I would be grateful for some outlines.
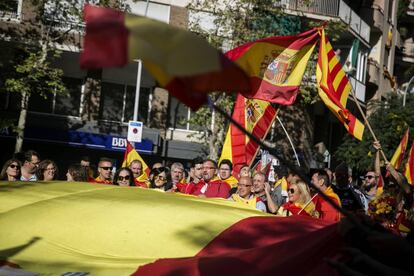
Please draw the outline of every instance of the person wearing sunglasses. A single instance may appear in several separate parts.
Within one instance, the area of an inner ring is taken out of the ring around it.
[[[98,173],[99,175],[95,178],[94,182],[96,183],[103,184],[108,184],[108,185],[112,184],[112,160],[108,158],[101,158],[98,164]]]
[[[0,174],[0,180],[5,181],[16,181],[20,180],[21,168],[20,161],[17,159],[13,158],[8,160],[7,160],[4,164]]]
[[[123,187],[128,186],[135,186],[134,182],[134,178],[133,173],[129,168],[124,167],[117,170],[114,176],[114,180],[113,181],[114,185],[118,185]]]
[[[312,202],[310,193],[309,188],[303,181],[299,181],[294,184],[290,184],[288,188],[288,202],[282,205],[279,209],[277,214],[281,216],[285,216],[298,215],[306,216],[319,217],[319,214],[316,212],[314,203]]]
[[[173,187],[169,171],[166,167],[161,167],[153,169],[152,169],[151,173],[152,177],[150,185],[150,188],[154,189],[158,189],[164,191],[171,191],[172,187]]]
[[[38,180],[43,181],[49,181],[56,180],[58,177],[58,169],[57,165],[54,161],[46,159],[40,162],[36,171],[36,176]]]
[[[245,206],[262,211],[262,212],[266,212],[266,206],[262,201],[260,197],[256,197],[254,194],[253,182],[251,178],[252,177],[244,176],[239,179],[237,186],[237,192],[231,195],[228,199],[232,201],[234,201]]]

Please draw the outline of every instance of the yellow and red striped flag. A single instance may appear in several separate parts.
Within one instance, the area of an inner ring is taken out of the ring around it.
[[[408,159],[405,168],[404,174],[407,179],[407,180],[410,185],[414,185],[414,139],[412,145],[410,149]]]
[[[394,168],[398,170],[401,167],[402,161],[404,158],[407,148],[409,136],[409,127],[406,131],[399,144],[391,159],[390,163]]]
[[[122,165],[122,167],[128,167],[131,163],[132,161],[137,160],[141,161],[142,165],[142,170],[143,174],[137,180],[142,181],[148,178],[150,174],[150,169],[140,155],[135,149],[129,141],[127,141],[127,146],[124,155],[124,159]]]
[[[0,230],[0,274],[11,275],[130,275],[136,271],[136,275],[220,275],[226,270],[235,275],[306,275],[335,275],[335,269],[325,264],[324,258],[339,258],[343,242],[337,230],[338,225],[306,217],[276,217],[224,199],[204,199],[187,195],[161,192],[157,190],[74,182],[54,181],[47,185],[39,182],[1,182],[0,219]],[[2,268],[4,264],[23,268],[24,272],[18,269],[14,273]],[[188,231],[193,228],[199,231]]]
[[[244,44],[226,53],[226,56],[237,63],[250,77],[251,90],[248,92],[241,91],[244,97],[258,99],[285,105],[291,105],[295,100],[309,59],[319,38],[318,28],[316,28],[297,35],[289,36],[276,36],[262,39]]]
[[[383,193],[384,185],[384,180],[382,174],[380,174],[378,178],[377,185],[376,197],[378,197]]]
[[[237,95],[232,118],[257,138],[261,139],[265,138],[277,114],[277,110],[272,107],[270,103],[260,100],[244,98],[242,95]],[[223,146],[220,161],[224,159],[229,159],[233,164],[233,175],[237,175],[244,164],[251,165],[259,149],[259,145],[246,136],[246,135],[235,126],[230,123]]]
[[[320,97],[325,104],[338,119],[342,122],[349,133],[359,140],[362,140],[364,130],[364,126],[346,107],[348,96],[352,88],[350,83],[346,76],[338,59],[335,54],[333,49],[327,37],[323,28],[321,28],[321,37],[317,69],[316,73],[318,88],[318,92]]]
[[[84,10],[84,16],[86,24],[86,33],[80,60],[81,67],[87,69],[122,66],[137,59],[142,60],[145,68],[157,81],[161,86],[165,88],[175,97],[191,108],[196,109],[207,101],[207,92],[214,91],[230,91],[237,92],[250,90],[249,79],[245,72],[202,38],[186,30],[169,25],[165,23],[147,18],[126,13],[107,8],[85,5]]]

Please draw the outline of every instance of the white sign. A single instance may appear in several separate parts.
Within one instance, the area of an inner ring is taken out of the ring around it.
[[[138,121],[129,121],[128,127],[128,131],[127,140],[131,142],[141,142],[142,138],[142,133],[143,123]]]

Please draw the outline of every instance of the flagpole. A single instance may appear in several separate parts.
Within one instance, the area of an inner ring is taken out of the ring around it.
[[[282,128],[284,131],[287,137],[294,152],[298,165],[299,166],[301,166],[296,150],[290,137],[290,136],[284,126],[278,115],[276,117],[278,121],[282,127]]]
[[[298,215],[309,205],[318,194],[319,193],[315,193],[315,194],[304,206],[298,213]]]
[[[367,118],[364,113],[354,92],[353,88],[351,88],[350,92],[361,114],[364,120],[364,121],[368,128],[375,142],[379,142]],[[384,153],[382,149],[380,149],[381,154],[385,162],[388,163],[388,160]]]
[[[293,165],[278,154],[277,151],[263,143],[261,140],[248,131],[236,121],[225,111],[216,105],[214,103],[210,97],[208,97],[208,103],[210,108],[215,110],[224,117],[228,120],[236,127],[252,140],[262,147],[264,149],[268,151],[273,155],[281,162],[286,165],[289,169],[298,175],[307,185],[311,187],[319,193],[322,198],[326,201],[335,209],[343,215],[343,216],[348,218],[352,224],[365,234],[369,234],[369,230],[357,220],[353,214],[339,206],[335,201],[325,194],[315,185],[311,182],[306,174],[299,170]]]

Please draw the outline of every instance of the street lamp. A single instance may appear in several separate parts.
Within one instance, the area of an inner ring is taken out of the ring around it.
[[[403,99],[403,107],[405,107],[406,101],[406,96],[408,92],[409,87],[411,83],[414,79],[414,75],[409,81],[405,89]]]

